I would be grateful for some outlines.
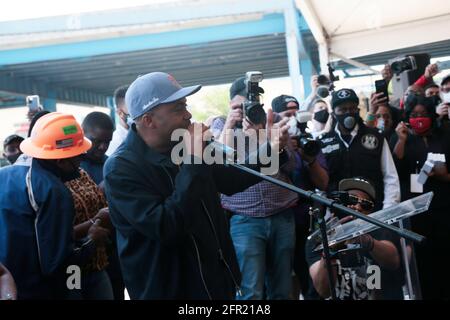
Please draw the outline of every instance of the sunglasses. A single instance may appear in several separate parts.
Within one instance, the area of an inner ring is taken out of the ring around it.
[[[369,211],[373,209],[374,207],[374,202],[369,200],[360,198],[356,196],[348,194],[348,204],[351,205],[355,205],[360,204],[361,208],[366,211]]]

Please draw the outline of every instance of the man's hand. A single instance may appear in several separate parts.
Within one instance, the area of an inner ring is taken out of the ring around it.
[[[109,209],[110,208],[106,207],[99,210],[96,216],[94,216],[93,220],[96,221],[97,219],[100,220],[100,225],[104,228],[111,230],[113,229],[110,218]]]
[[[348,244],[360,244],[363,249],[370,252],[373,249],[374,245],[374,240],[372,236],[368,234],[365,234],[346,241],[345,243]]]
[[[442,118],[447,116],[448,117],[450,105],[448,104],[442,103],[437,107],[436,108],[436,114],[437,114]]]
[[[371,96],[370,101],[370,105],[369,112],[374,115],[375,115],[380,105],[385,105],[387,101],[387,97],[384,97],[384,93],[372,93]]]
[[[310,82],[312,90],[314,91],[319,87],[318,78],[320,76],[316,75],[313,75],[311,78],[311,82]]]
[[[289,126],[288,124],[289,118],[284,118],[280,121],[274,124],[273,122],[274,116],[273,110],[269,109],[267,115],[267,123],[266,127],[268,139],[273,150],[281,150],[285,148],[288,144],[289,138],[289,132],[288,134]]]
[[[390,65],[389,64],[385,64],[384,68],[381,71],[382,78],[388,83],[390,82],[390,81],[393,77],[393,73]]]
[[[103,246],[107,243],[109,242],[109,238],[110,232],[105,228],[101,227],[101,222],[99,219],[95,221],[95,223],[89,228],[88,232],[88,236],[96,245],[97,246]]]
[[[243,121],[243,115],[242,104],[240,100],[236,101],[231,101],[230,104],[230,109],[231,109],[228,115],[224,126],[224,130],[228,129],[232,129],[235,128],[236,124]]]
[[[191,123],[188,128],[184,135],[184,140],[186,144],[187,156],[193,156],[203,160],[203,151],[206,145],[206,141],[212,137],[212,133],[209,131],[207,126],[202,123]]]
[[[402,120],[397,126],[395,130],[398,136],[399,140],[404,142],[407,140],[408,134],[408,129],[405,123]]]
[[[427,175],[430,177],[434,177],[442,181],[450,181],[450,177],[448,171],[448,169],[445,163],[437,162],[433,167],[432,171]]]
[[[432,80],[432,79],[435,75],[439,73],[439,70],[437,64],[429,64],[425,69],[424,75],[428,80]]]

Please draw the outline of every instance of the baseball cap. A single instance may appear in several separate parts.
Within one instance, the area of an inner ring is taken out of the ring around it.
[[[21,142],[25,139],[24,138],[16,134],[14,134],[5,138],[4,142],[3,143],[3,148],[7,148],[5,147],[11,143],[11,142],[16,141]]]
[[[132,119],[134,120],[147,112],[160,105],[173,102],[193,94],[200,90],[201,85],[197,85],[188,87],[181,87],[172,75],[161,72],[152,72],[138,77],[129,87],[125,96],[125,101]]]
[[[371,183],[366,179],[361,177],[356,177],[354,178],[344,179],[339,182],[339,191],[358,190],[362,191],[366,193],[374,200],[376,199],[376,193],[375,189]]]
[[[283,112],[287,110],[287,104],[291,102],[295,102],[299,107],[299,103],[298,101],[295,97],[287,95],[280,95],[272,100],[272,110],[275,112],[279,113]]]
[[[332,93],[332,99],[331,103],[333,109],[340,105],[341,104],[347,102],[354,102],[358,104],[359,104],[359,99],[354,90],[350,89],[341,89]]]

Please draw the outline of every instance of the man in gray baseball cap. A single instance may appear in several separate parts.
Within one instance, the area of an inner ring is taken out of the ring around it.
[[[104,168],[105,187],[111,218],[117,232],[117,247],[125,284],[131,299],[233,299],[239,290],[240,273],[229,231],[228,222],[219,201],[219,193],[231,194],[241,192],[256,183],[258,179],[226,166],[189,163],[175,164],[170,156],[174,143],[170,137],[175,129],[186,129],[192,146],[185,150],[188,156],[199,156],[193,145],[205,145],[202,137],[207,128],[203,125],[199,135],[194,134],[194,126],[191,122],[191,115],[186,108],[186,97],[198,91],[200,86],[182,88],[170,74],[155,72],[137,78],[128,88],[125,98],[131,117],[134,121],[124,142],[107,161]],[[288,139],[287,126],[281,130],[284,134],[284,141]]]
[[[125,98],[126,105],[128,106],[131,118],[135,120],[147,112],[163,104],[169,104],[193,94],[201,89],[201,85],[193,86],[182,88],[172,75],[161,72],[154,72],[139,77],[131,84],[127,91]]]

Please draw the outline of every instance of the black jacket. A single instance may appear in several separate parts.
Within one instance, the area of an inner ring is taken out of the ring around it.
[[[112,221],[117,231],[117,245],[125,284],[131,299],[233,299],[241,278],[226,216],[221,207],[218,195],[222,193],[229,195],[242,191],[259,180],[249,175],[241,173],[232,168],[216,165],[174,165],[169,156],[163,155],[148,147],[136,132],[133,125],[125,141],[107,161],[104,170],[106,192]]]
[[[376,191],[376,210],[381,209],[384,197],[384,186],[383,175],[380,161],[383,147],[384,139],[383,135],[379,133],[377,129],[360,124],[357,134],[348,148],[344,144],[336,131],[333,130],[319,137],[322,144],[322,151],[326,158],[329,171],[330,182],[329,182],[328,191],[337,191],[339,183],[342,179],[352,178],[359,176],[369,179],[374,186]]]

